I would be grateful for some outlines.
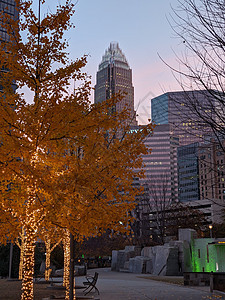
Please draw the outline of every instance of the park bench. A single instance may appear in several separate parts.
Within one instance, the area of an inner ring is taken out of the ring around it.
[[[99,296],[99,291],[96,286],[96,285],[98,278],[98,274],[96,271],[94,275],[95,276],[87,275],[86,278],[87,281],[83,282],[83,283],[85,287],[84,291],[83,291],[85,296],[86,295],[92,291],[94,288],[98,293]]]
[[[95,272],[94,276],[90,275],[85,276],[86,280],[86,281],[83,282],[83,285],[75,285],[75,288],[76,290],[81,289],[83,290],[84,296],[78,295],[77,294],[76,298],[81,299],[91,299],[94,297],[86,297],[87,293],[88,295],[94,288],[98,293],[99,296],[99,291],[96,285],[98,278],[98,274],[99,273]],[[52,281],[50,286],[48,286],[48,289],[64,289],[66,288],[62,285],[58,285],[59,281]]]

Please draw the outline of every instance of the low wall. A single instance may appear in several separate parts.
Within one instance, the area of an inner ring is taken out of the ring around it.
[[[216,273],[213,273],[213,289],[216,290],[225,292],[225,272],[220,272]]]
[[[209,286],[210,284],[210,273],[208,272],[185,272],[183,273],[184,277],[184,285],[197,286]]]
[[[210,286],[210,276],[211,278],[211,287],[209,287],[213,290],[216,290],[225,292],[225,272],[184,272],[184,285],[195,286]]]

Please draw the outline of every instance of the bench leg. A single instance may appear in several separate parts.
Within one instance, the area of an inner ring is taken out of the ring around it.
[[[90,285],[83,291],[84,293],[84,295],[86,295],[90,293],[93,289],[94,287],[97,292],[98,292],[98,296],[100,294],[98,288],[94,285]]]

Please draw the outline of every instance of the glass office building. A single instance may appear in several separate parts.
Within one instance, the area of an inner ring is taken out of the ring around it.
[[[199,180],[199,157],[198,155],[199,143],[195,143],[179,147],[177,152],[178,156],[177,160],[178,162],[178,195],[179,201],[183,202],[199,200],[200,199]]]
[[[198,112],[199,110],[212,118],[212,113],[209,106],[214,106],[214,98],[206,91],[180,91],[178,92],[169,92],[154,98],[151,101],[151,113],[152,121],[158,124],[170,124],[172,130],[175,135],[179,137],[179,141],[180,145],[184,145],[196,142],[200,142],[203,141],[203,137],[205,134],[209,134],[210,130],[206,123],[202,119],[198,117]]]

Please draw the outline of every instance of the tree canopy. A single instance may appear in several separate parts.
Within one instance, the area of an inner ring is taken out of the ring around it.
[[[134,207],[137,190],[132,186],[133,176],[143,176],[143,172],[136,170],[142,166],[141,154],[147,151],[143,143],[144,138],[153,128],[151,124],[143,127],[135,133],[131,133],[126,121],[130,111],[125,110],[119,114],[110,109],[117,101],[121,101],[120,94],[105,102],[94,106],[89,100],[90,90],[90,80],[82,70],[88,60],[86,56],[71,62],[66,51],[67,43],[63,38],[63,33],[71,27],[70,18],[74,11],[73,3],[66,0],[64,5],[58,5],[55,13],[49,13],[41,20],[40,15],[36,16],[32,9],[32,1],[17,1],[17,7],[20,13],[19,21],[12,19],[5,11],[0,14],[9,39],[0,43],[0,84],[2,88],[0,95],[0,170],[1,178],[0,209],[2,213],[0,219],[1,241],[12,240],[17,237],[23,228],[26,234],[23,269],[22,299],[33,299],[34,246],[40,230],[57,226],[68,230],[78,239],[85,237],[98,235],[108,229],[124,231],[130,214],[126,213]],[[34,96],[28,101],[19,89],[14,93],[13,82],[20,88],[27,87]],[[78,80],[81,84],[75,91],[71,90],[71,80]]]

